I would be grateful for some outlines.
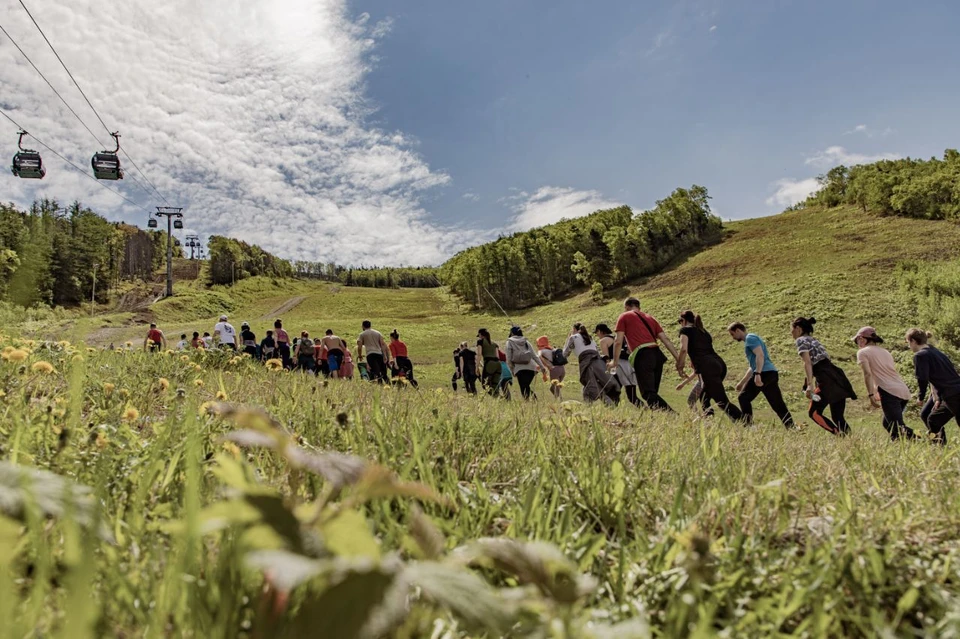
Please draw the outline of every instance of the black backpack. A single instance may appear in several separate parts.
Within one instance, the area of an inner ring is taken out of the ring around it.
[[[562,349],[558,348],[552,352],[552,357],[551,357],[553,366],[562,366],[567,365],[568,361],[564,354]]]

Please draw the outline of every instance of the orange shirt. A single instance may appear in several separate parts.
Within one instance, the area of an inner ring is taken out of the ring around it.
[[[391,354],[394,358],[401,357],[408,357],[408,352],[405,343],[399,340],[392,340],[389,345],[389,349]]]

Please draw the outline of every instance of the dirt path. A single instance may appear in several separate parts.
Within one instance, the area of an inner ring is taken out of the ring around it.
[[[271,318],[275,318],[289,312],[290,311],[295,308],[305,300],[305,296],[299,296],[291,298],[278,307],[259,318],[262,320],[267,320]]]

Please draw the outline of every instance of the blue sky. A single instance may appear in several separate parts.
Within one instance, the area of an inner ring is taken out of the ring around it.
[[[782,210],[785,199],[771,199],[779,188],[810,178],[836,159],[872,159],[883,154],[930,156],[957,144],[960,122],[955,114],[960,93],[959,3],[868,1],[617,1],[590,3],[568,0],[537,2],[490,0],[481,3],[360,0],[353,5],[378,19],[393,18],[390,33],[378,46],[376,68],[368,77],[368,95],[378,107],[377,122],[418,138],[420,151],[433,168],[447,172],[453,181],[428,204],[432,214],[442,222],[510,220],[510,187],[532,194],[545,185],[595,191],[603,198],[645,208],[677,186],[697,183],[708,187],[718,211],[725,218],[755,217]]]
[[[351,265],[438,264],[456,251],[499,235],[625,203],[641,211],[679,186],[706,185],[717,213],[727,220],[778,213],[816,188],[815,176],[832,166],[901,156],[928,157],[959,145],[960,3],[847,0],[508,1],[284,0],[182,0],[104,5],[100,0],[25,0],[110,130],[121,130],[124,148],[146,174],[128,168],[125,180],[107,185],[82,174],[93,151],[104,147],[105,132],[16,0],[0,0],[0,22],[77,113],[75,118],[6,37],[0,37],[0,110],[77,166],[71,167],[41,147],[48,171],[43,181],[0,178],[0,200],[27,206],[35,198],[79,199],[108,217],[145,226],[150,210],[165,203],[185,207],[185,233],[235,236],[287,258],[332,261]],[[0,142],[13,154],[16,127],[0,118]]]

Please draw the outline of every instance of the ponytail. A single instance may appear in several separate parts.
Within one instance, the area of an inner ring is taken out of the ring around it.
[[[702,332],[706,332],[701,318],[699,314],[694,314],[693,311],[688,309],[681,313],[680,318],[684,321],[695,326],[695,328]]]
[[[918,328],[911,328],[906,335],[907,339],[921,346],[926,345],[932,336],[932,333]]]
[[[573,328],[578,332],[582,339],[585,345],[591,345],[591,338],[588,330],[586,326],[581,323],[576,323]]]
[[[803,335],[812,335],[814,331],[814,326],[818,321],[813,317],[808,318],[798,317],[793,321],[792,326],[794,328],[800,328]]]

